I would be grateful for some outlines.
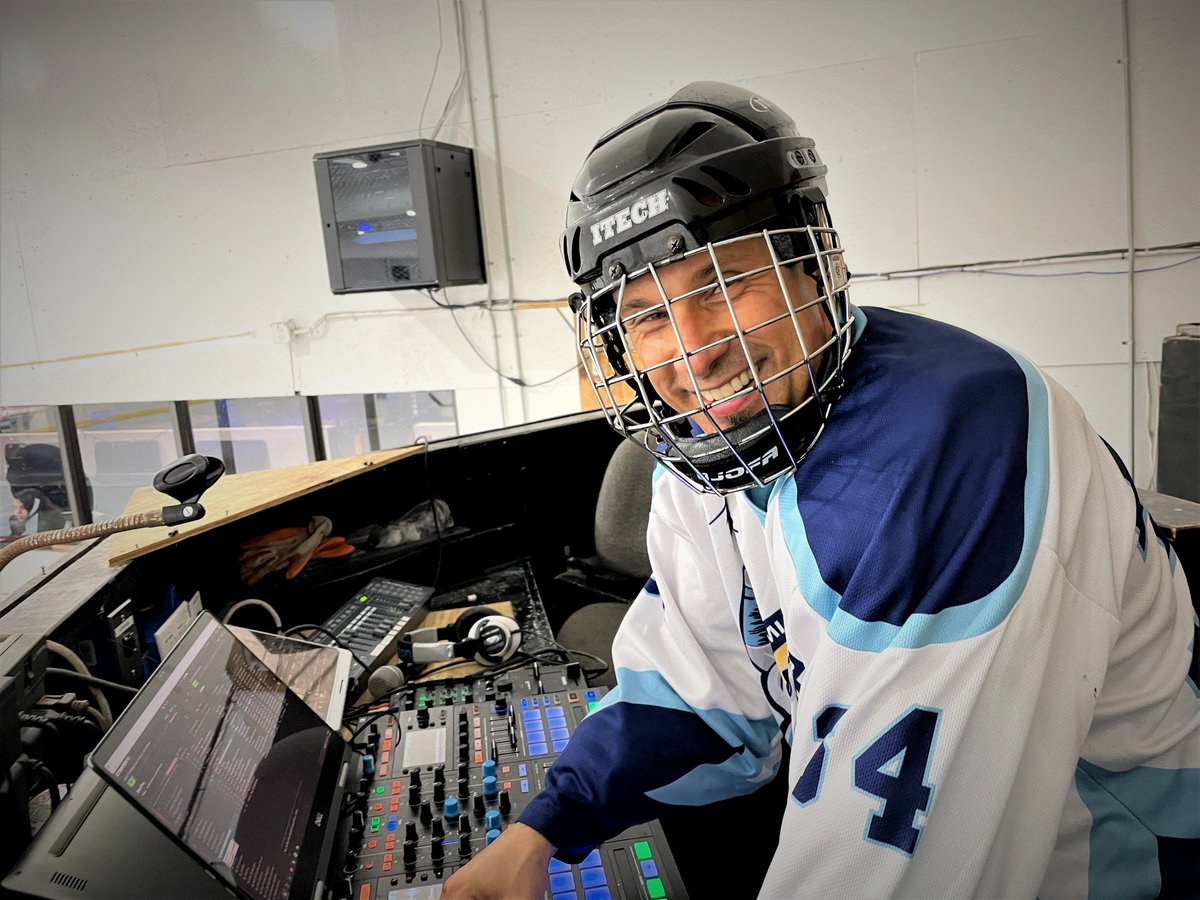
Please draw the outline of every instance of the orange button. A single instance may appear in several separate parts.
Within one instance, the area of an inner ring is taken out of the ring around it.
[[[372,838],[368,841],[367,845],[368,849],[375,849],[377,846],[377,839]]]
[[[475,762],[477,764],[482,764],[483,760],[483,756],[482,752],[477,751],[474,756]]]
[[[389,812],[393,813],[398,812],[399,806],[399,802],[398,798],[392,798],[389,808]]]
[[[385,859],[382,865],[382,871],[387,872],[391,871],[393,865],[391,859]]]
[[[385,763],[389,762],[390,758],[390,753],[388,750],[384,750],[381,755],[380,759],[381,763]]]
[[[501,767],[501,773],[506,775],[511,772],[511,766],[506,765]]]
[[[392,787],[391,794],[395,795],[399,794],[401,790],[401,785],[399,780],[392,782]]]
[[[480,739],[475,739],[473,743],[474,749],[478,751],[482,749],[482,743]]]
[[[365,882],[360,885],[358,900],[370,900],[371,890],[371,882]]]
[[[373,811],[381,811],[382,809],[382,803],[374,803],[373,806]]]
[[[367,870],[374,868],[374,860],[368,860],[363,863],[363,868]]]
[[[510,790],[512,786],[511,782],[507,781],[506,781],[502,783],[502,785],[503,789],[508,790]]]
[[[380,767],[378,774],[382,777],[386,777],[388,773],[388,766],[385,764]]]

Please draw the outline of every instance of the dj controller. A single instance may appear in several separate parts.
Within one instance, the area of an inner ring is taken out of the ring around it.
[[[442,883],[512,824],[545,783],[546,774],[579,724],[607,691],[586,686],[579,665],[542,665],[535,663],[511,671],[449,682],[410,685],[388,700],[391,712],[362,720],[365,759],[362,799],[351,813],[344,893],[356,900],[421,900],[440,896]],[[630,829],[602,845],[576,866],[552,860],[548,872],[551,900],[655,900],[687,897],[680,874],[657,822]]]

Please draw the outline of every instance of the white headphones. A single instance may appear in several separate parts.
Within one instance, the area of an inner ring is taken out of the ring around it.
[[[416,664],[442,661],[457,658],[469,659],[485,666],[497,665],[510,659],[521,646],[521,628],[515,620],[487,607],[477,607],[464,612],[453,624],[439,628],[425,628],[417,629],[403,636],[397,646],[397,655],[402,664],[409,663]]]

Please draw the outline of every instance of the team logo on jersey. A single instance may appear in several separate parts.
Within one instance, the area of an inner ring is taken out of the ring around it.
[[[594,246],[613,238],[618,234],[630,230],[633,226],[644,222],[665,212],[668,207],[668,192],[666,188],[647,196],[639,198],[630,205],[595,223],[590,227]]]

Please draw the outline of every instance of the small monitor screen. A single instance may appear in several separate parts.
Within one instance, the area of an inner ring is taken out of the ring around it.
[[[284,898],[310,893],[343,759],[344,742],[250,650],[208,614],[200,616],[92,754],[92,765],[206,866],[245,895],[254,898]]]
[[[425,228],[415,202],[408,153],[402,150],[330,159],[329,172],[336,227],[344,279],[347,287],[372,287],[393,284],[398,287],[430,280],[432,273],[422,272],[419,228]]]

